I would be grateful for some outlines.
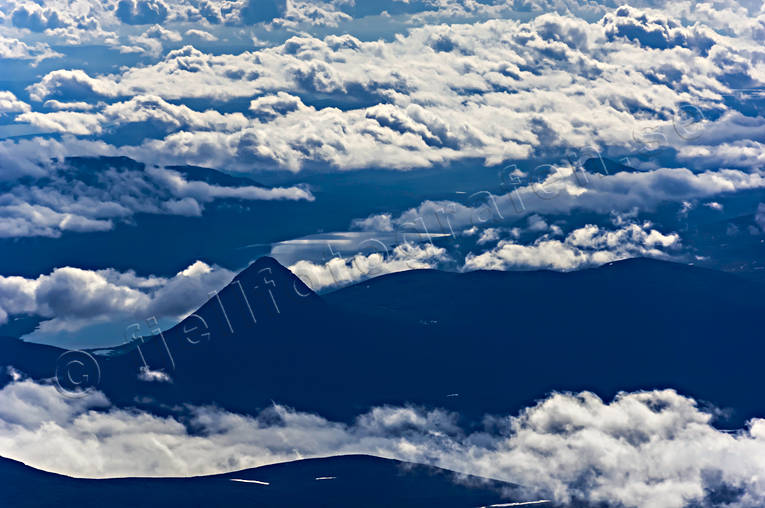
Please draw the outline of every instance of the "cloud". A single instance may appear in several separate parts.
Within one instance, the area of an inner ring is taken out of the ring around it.
[[[306,2],[298,0],[294,0],[286,3],[284,13],[279,17],[272,21],[273,26],[295,28],[304,25],[323,27],[338,27],[340,23],[352,20],[351,16],[341,11],[342,5],[334,5],[337,4],[351,4],[342,0],[338,2],[326,2],[316,1]]]
[[[0,33],[0,58],[5,59],[32,60],[36,63],[45,59],[64,56],[52,50],[46,43],[38,42],[31,44],[25,42],[18,39],[7,37]]]
[[[528,226],[529,231],[546,231],[549,227],[548,223],[541,216],[537,214],[533,214],[527,218]]]
[[[394,229],[391,220],[393,215],[389,213],[384,213],[382,214],[376,214],[364,219],[354,219],[352,222],[352,226],[363,231],[373,231],[390,232]]]
[[[222,114],[212,108],[202,112],[196,111],[184,105],[173,105],[156,96],[136,96],[125,102],[120,102],[109,105],[103,111],[103,122],[113,125],[123,125],[133,123],[146,123],[163,128],[168,132],[184,129],[197,131],[202,130],[213,130],[227,132],[238,130],[248,125],[247,119],[240,113]]]
[[[13,93],[9,91],[0,91],[0,115],[11,113],[21,113],[28,112],[32,109],[29,105],[17,99]]]
[[[95,391],[80,399],[63,398],[54,387],[20,379],[0,389],[0,454],[46,470],[83,477],[186,476],[218,473],[301,458],[353,453],[363,453],[429,464],[521,484],[534,494],[563,503],[574,501],[632,507],[680,508],[689,505],[710,503],[716,492],[732,492],[731,506],[754,507],[765,503],[765,487],[759,473],[765,465],[765,420],[752,419],[746,428],[733,433],[720,431],[712,425],[714,413],[700,409],[694,400],[670,390],[621,393],[608,403],[591,393],[555,393],[514,416],[486,417],[485,428],[467,432],[459,427],[457,415],[438,410],[426,410],[407,407],[377,407],[361,415],[351,424],[334,423],[320,416],[298,412],[276,404],[256,416],[243,416],[211,407],[191,407],[179,415],[160,417],[142,411],[111,408],[103,395]],[[51,455],[51,446],[60,452]]]
[[[139,371],[138,379],[145,382],[151,382],[166,383],[173,382],[169,375],[162,371],[154,371],[145,366],[142,366]]]
[[[499,231],[495,228],[485,228],[481,233],[476,243],[480,245],[497,241],[499,238]]]
[[[336,288],[385,274],[415,269],[430,269],[437,268],[438,264],[449,259],[445,249],[429,244],[420,245],[409,243],[404,243],[390,248],[376,240],[372,240],[376,243],[369,242],[369,246],[383,247],[382,252],[373,252],[369,254],[359,253],[351,257],[334,257],[324,263],[315,263],[311,261],[302,260],[290,265],[289,269],[314,291],[318,291],[329,288]]]
[[[743,139],[730,142],[722,142],[715,144],[696,145],[683,147],[679,150],[678,159],[689,165],[700,168],[738,168],[742,169],[762,167],[765,162],[765,143]]]
[[[277,118],[299,110],[305,110],[306,107],[300,98],[289,94],[285,92],[277,92],[277,94],[260,97],[251,101],[249,110],[257,116],[269,120]]]
[[[160,97],[139,95],[123,102],[117,102],[107,105],[101,104],[102,110],[91,112],[75,112],[70,109],[96,109],[98,106],[92,104],[86,108],[78,107],[81,103],[64,103],[54,100],[48,100],[45,104],[64,111],[57,111],[48,113],[28,112],[16,118],[16,122],[25,122],[47,130],[84,136],[101,134],[113,131],[117,128],[125,125],[142,123],[167,133],[185,129],[198,131],[213,130],[224,132],[236,131],[249,125],[247,118],[240,113],[223,114],[211,109],[202,112],[193,110],[185,105],[175,105],[167,102]],[[75,108],[67,108],[67,104],[73,104]]]
[[[40,82],[30,86],[28,90],[32,99],[38,101],[42,101],[47,97],[55,95],[65,96],[70,99],[79,97],[90,98],[94,96],[113,97],[118,94],[116,87],[110,80],[91,78],[84,70],[67,70],[62,69],[49,72],[44,76]]]
[[[463,270],[474,270],[489,269],[493,270],[532,269],[572,270],[633,257],[668,257],[672,249],[676,249],[681,245],[678,233],[663,234],[655,229],[651,229],[651,223],[639,224],[631,224],[613,231],[604,230],[596,225],[588,225],[570,232],[563,240],[552,239],[549,235],[543,235],[529,245],[525,245],[506,240],[500,241],[494,249],[478,254],[467,254]]]
[[[166,29],[159,25],[155,24],[140,35],[129,37],[130,42],[135,45],[130,47],[156,57],[160,56],[164,48],[164,43],[169,43],[171,44],[180,42],[183,38],[179,32]]]
[[[102,168],[88,182],[80,181],[81,175],[75,162],[66,162],[52,165],[46,160],[49,169],[35,179],[7,186],[0,194],[0,237],[19,237],[38,236],[57,237],[66,231],[84,232],[110,230],[116,220],[124,220],[138,213],[201,216],[205,205],[219,199],[314,201],[314,195],[303,185],[287,187],[260,187],[253,185],[225,186],[185,178],[177,171],[159,168],[145,168],[141,165],[123,160],[101,160]]]
[[[628,212],[636,208],[643,212],[654,211],[662,204],[709,198],[748,190],[765,188],[765,177],[758,169],[744,170],[724,169],[695,172],[685,168],[662,168],[645,171],[621,171],[605,174],[585,170],[579,162],[573,167],[568,162],[559,166],[541,166],[507,194],[495,195],[486,191],[476,192],[464,202],[426,200],[418,206],[405,211],[391,219],[394,229],[423,231],[423,225],[429,232],[450,234],[455,230],[479,226],[507,224],[532,214],[567,214],[584,211],[605,214]]]
[[[49,0],[41,1],[19,0],[1,0],[0,5],[0,12],[8,13],[7,24],[0,25],[0,31],[12,36],[19,34],[25,41],[36,41],[40,38],[39,34],[43,34],[47,43],[58,45],[74,46],[83,45],[113,45],[118,38],[117,33],[104,30],[104,26],[114,26],[119,23],[113,12],[115,3],[90,0]]]
[[[621,37],[638,42],[644,46],[659,49],[665,49],[678,46],[693,49],[705,54],[714,44],[715,35],[713,31],[699,26],[685,27],[670,17],[654,12],[646,12],[635,9],[629,6],[623,6],[605,16],[602,21],[606,31],[606,36],[611,40]]]
[[[723,98],[740,82],[759,83],[761,77],[756,62],[765,57],[760,44],[753,44],[746,33],[734,38],[699,23],[688,25],[695,13],[680,8],[674,16],[647,8],[621,7],[589,20],[549,12],[524,22],[500,19],[420,26],[389,40],[365,41],[348,34],[317,37],[305,33],[270,47],[233,54],[204,52],[190,45],[169,52],[155,63],[125,68],[111,75],[90,75],[81,70],[54,70],[28,89],[34,101],[60,94],[91,98],[155,97],[179,107],[176,101],[199,99],[219,101],[251,100],[248,122],[230,122],[221,133],[191,124],[181,132],[165,132],[165,137],[122,149],[127,155],[144,160],[160,152],[166,164],[190,163],[247,170],[255,166],[298,171],[305,168],[355,169],[373,167],[400,169],[428,167],[474,157],[489,165],[531,157],[561,156],[571,149],[609,150],[620,156],[642,148],[634,133],[650,131],[664,136],[663,144],[676,144],[682,155],[715,149],[720,143],[710,138],[682,139],[675,113],[682,104],[693,104],[710,114],[704,131],[722,133],[736,113]],[[142,39],[150,50],[161,51],[160,39],[179,39],[169,28],[150,28]],[[759,140],[757,121],[739,121],[732,144]],[[225,16],[220,6],[202,2],[198,9],[220,12],[221,19],[257,4],[232,3]],[[732,9],[726,16],[744,21],[743,11]],[[450,2],[431,4],[435,10],[454,8]],[[144,109],[168,109],[155,101]],[[74,132],[94,132],[79,124]],[[756,145],[747,150],[756,158]],[[340,13],[343,4],[332,5]]]
[[[182,40],[182,36],[177,32],[173,30],[169,30],[164,28],[160,25],[153,25],[142,34],[142,36],[152,38],[173,42],[179,42]]]
[[[95,134],[99,134],[101,131],[99,116],[86,113],[67,111],[60,111],[50,113],[28,112],[18,116],[15,121],[19,122],[28,123],[45,131],[54,132],[67,133],[85,136]]]
[[[36,205],[23,202],[14,203],[0,206],[0,237],[23,237],[38,236],[57,237],[64,231],[79,232],[109,231],[114,225],[110,219],[94,219],[71,213],[62,213],[42,205]]]
[[[118,19],[127,24],[135,25],[161,23],[168,17],[168,7],[162,0],[120,0],[117,5],[116,15]]]
[[[188,37],[194,37],[208,42],[217,41],[218,39],[216,36],[206,31],[197,29],[189,29],[184,33]]]
[[[148,169],[147,171],[158,181],[166,185],[175,196],[182,198],[193,198],[202,202],[209,202],[219,198],[232,198],[250,200],[301,200],[314,201],[314,197],[308,189],[301,187],[292,187],[286,188],[280,187],[268,188],[252,186],[229,187],[209,184],[201,181],[187,181],[177,172],[165,169]]]
[[[764,233],[765,231],[765,203],[759,203],[757,209],[755,216],[755,221]]]
[[[28,3],[18,6],[11,14],[11,21],[14,26],[21,28],[26,28],[34,32],[42,32],[48,29],[62,28],[70,24],[60,16],[57,10],[49,9],[45,9],[40,5],[33,3]]]
[[[288,2],[285,0],[245,0],[239,14],[241,21],[245,24],[252,24],[269,21],[279,17],[286,12]]]
[[[41,178],[49,175],[51,171],[51,160],[64,160],[71,151],[90,156],[108,156],[115,155],[115,148],[101,141],[83,140],[67,134],[58,139],[37,136],[33,138],[11,139],[0,140],[0,160],[3,170],[0,174],[0,182],[7,182],[12,181],[20,177],[29,176],[36,178]]]
[[[722,211],[724,207],[721,203],[715,202],[714,201],[710,202],[704,203],[704,206],[717,211]]]
[[[233,278],[233,272],[197,261],[171,278],[137,276],[134,272],[119,272],[113,269],[89,270],[72,267],[57,268],[50,273],[31,279],[16,276],[0,277],[0,323],[5,323],[9,315],[20,314],[35,315],[46,319],[42,326],[46,331],[65,330],[75,330],[94,323],[124,319],[145,319],[152,316],[159,318],[179,318],[201,306],[209,297],[209,292],[221,289]]]
[[[71,111],[86,111],[91,110],[99,106],[98,105],[86,102],[63,102],[56,100],[47,100],[42,106],[56,111],[66,110]]]

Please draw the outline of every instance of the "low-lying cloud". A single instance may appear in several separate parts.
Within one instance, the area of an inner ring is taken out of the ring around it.
[[[235,414],[212,407],[189,407],[176,416],[159,417],[139,410],[115,408],[99,391],[79,399],[64,398],[51,386],[22,379],[18,378],[0,391],[0,454],[46,470],[81,477],[158,476],[186,476],[219,473],[295,459],[339,454],[362,453],[436,465],[457,471],[519,483],[535,494],[564,503],[573,500],[631,507],[679,508],[707,503],[714,492],[733,492],[728,506],[755,507],[765,503],[765,485],[761,473],[765,466],[765,419],[752,419],[745,428],[729,433],[713,427],[714,413],[700,408],[694,400],[670,390],[624,393],[607,402],[590,393],[555,393],[515,416],[486,417],[484,429],[468,432],[459,427],[455,413],[406,407],[377,407],[360,416],[351,424],[342,424],[275,404],[254,417]]]
[[[196,216],[202,216],[206,204],[222,199],[257,201],[270,200],[311,201],[315,199],[307,187],[301,185],[269,188],[246,183],[230,186],[189,179],[178,171],[165,168],[148,168],[121,160],[117,161],[102,160],[98,171],[83,181],[77,168],[69,164],[50,164],[35,167],[44,177],[33,181],[19,182],[0,191],[0,237],[29,237],[34,236],[57,237],[66,231],[79,232],[111,230],[115,221],[126,220],[138,213]]]
[[[562,239],[555,238],[549,235],[543,235],[530,244],[521,244],[511,240],[501,240],[494,248],[479,254],[468,254],[465,260],[464,270],[488,269],[495,270],[526,269],[548,269],[565,271],[599,265],[619,260],[636,257],[670,258],[673,250],[680,248],[680,239],[677,233],[664,234],[652,228],[650,223],[644,224],[631,224],[615,230],[609,230],[593,225],[587,225],[572,231]]]
[[[368,254],[358,253],[349,257],[336,256],[322,264],[307,260],[300,260],[288,268],[314,291],[345,286],[381,275],[415,269],[435,269],[443,262],[450,259],[445,248],[437,247],[431,243],[419,245],[412,243],[404,243],[390,247],[375,239],[376,244],[371,242],[366,247],[372,246],[382,251]]]
[[[171,278],[151,276],[145,277],[137,275],[133,271],[121,272],[113,269],[89,270],[72,267],[62,267],[33,279],[16,276],[0,276],[0,324],[5,323],[10,315],[24,314],[38,316],[47,320],[40,325],[43,331],[74,330],[96,323],[128,319],[165,318],[179,318],[201,306],[209,297],[209,292],[220,290],[233,279],[234,273],[217,266],[213,266],[197,261]]]

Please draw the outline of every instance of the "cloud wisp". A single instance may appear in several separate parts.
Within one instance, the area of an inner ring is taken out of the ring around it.
[[[223,185],[187,178],[181,172],[167,168],[147,167],[119,159],[103,160],[98,172],[83,179],[84,171],[73,164],[48,164],[36,167],[45,177],[32,181],[14,182],[0,188],[0,237],[29,237],[33,236],[58,237],[64,232],[106,231],[112,229],[115,222],[127,220],[138,213],[196,216],[202,216],[205,205],[221,199],[233,199],[247,201],[268,201],[272,200],[311,201],[315,199],[309,189],[304,186],[277,187],[269,188],[253,184]]]

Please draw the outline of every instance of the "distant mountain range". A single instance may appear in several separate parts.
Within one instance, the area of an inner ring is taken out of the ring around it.
[[[63,354],[63,350],[7,338],[0,340],[0,365],[9,365],[37,380],[56,378],[65,391],[93,385],[119,406],[136,406],[161,414],[179,403],[214,404],[232,411],[253,414],[275,402],[346,423],[375,405],[408,403],[459,411],[465,424],[477,423],[486,413],[513,414],[554,390],[590,390],[608,399],[620,390],[670,388],[730,410],[726,425],[739,425],[752,416],[765,414],[765,403],[758,391],[765,342],[760,334],[765,320],[765,301],[761,287],[729,274],[655,260],[633,259],[579,272],[470,272],[411,271],[387,275],[319,297],[277,261],[264,257],[252,264],[194,314],[168,331],[111,349]]]
[[[77,479],[36,470],[15,461],[0,458],[0,505],[17,508],[41,508],[65,506],[90,507],[152,507],[165,508],[169,506],[234,508],[247,506],[288,508],[323,507],[422,507],[457,508],[499,505],[524,501],[515,485],[476,477],[464,476],[439,468],[362,455],[349,455],[284,463],[219,475],[189,478],[135,478],[95,480]],[[535,503],[530,506],[553,506],[549,503]]]

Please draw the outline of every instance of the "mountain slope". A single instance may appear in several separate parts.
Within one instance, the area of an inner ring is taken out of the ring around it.
[[[346,423],[375,405],[410,403],[458,411],[468,422],[478,422],[485,413],[513,414],[554,390],[590,390],[608,399],[621,390],[670,388],[730,410],[729,424],[740,424],[751,416],[765,414],[765,404],[752,387],[759,385],[760,359],[765,356],[765,345],[759,335],[765,316],[762,289],[728,274],[660,261],[630,260],[578,272],[476,272],[461,274],[430,271],[414,271],[388,275],[319,297],[272,258],[261,258],[191,317],[160,336],[149,337],[94,357],[100,373],[99,388],[117,405],[149,407],[155,413],[183,403],[214,404],[233,411],[251,414],[275,402]],[[39,378],[52,376],[58,351],[6,341],[0,348],[0,361]],[[95,369],[87,380],[99,378]],[[159,383],[157,375],[172,380]]]
[[[475,477],[458,478],[455,473],[438,468],[361,455],[351,455],[319,459],[300,460],[220,475],[190,478],[133,478],[96,480],[76,479],[37,470],[11,460],[0,458],[0,505],[17,508],[41,508],[65,506],[92,507],[111,506],[116,508],[141,506],[146,507],[186,506],[193,507],[223,506],[230,508],[249,506],[286,508],[311,506],[318,507],[470,507],[524,500],[514,485]]]

